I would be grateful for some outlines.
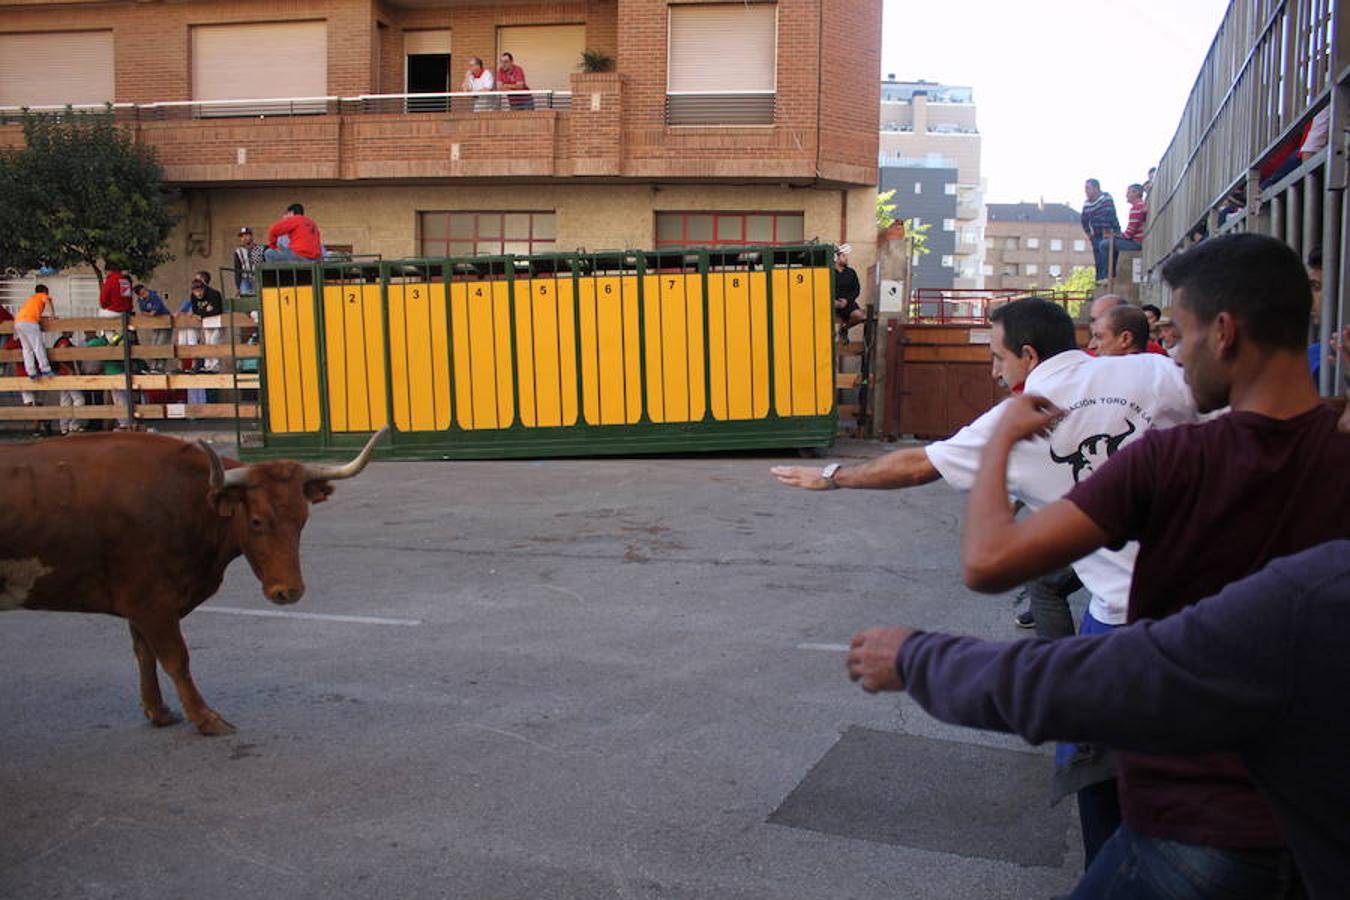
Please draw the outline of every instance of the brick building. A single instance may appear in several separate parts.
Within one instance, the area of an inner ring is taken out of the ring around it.
[[[1042,203],[987,204],[985,264],[985,287],[992,289],[1018,289],[1047,288],[1071,274],[1075,267],[1094,265],[1093,254],[1081,228],[1079,212],[1066,204]]]
[[[800,241],[852,242],[860,272],[874,257],[879,95],[877,82],[853,73],[879,70],[880,0],[784,0],[748,3],[629,0],[494,4],[445,0],[199,0],[190,3],[0,0],[0,116],[0,144],[23,140],[12,114],[21,106],[117,103],[119,117],[157,152],[168,182],[182,191],[184,218],[168,248],[177,256],[152,279],[180,296],[192,269],[227,267],[240,225],[262,233],[290,203],[300,201],[320,224],[328,246],[390,257]],[[535,92],[531,101],[454,97],[472,55],[491,66],[506,49],[513,52]],[[579,72],[583,49],[612,57],[612,71]]]

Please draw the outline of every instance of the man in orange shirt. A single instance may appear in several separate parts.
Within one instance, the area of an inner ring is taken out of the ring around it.
[[[43,342],[40,321],[44,314],[55,316],[47,286],[38,283],[35,289],[35,293],[26,300],[21,307],[15,322],[15,332],[22,349],[25,371],[31,379],[53,375]]]
[[[295,202],[289,206],[284,217],[272,225],[268,233],[268,247],[264,254],[267,261],[312,261],[320,259],[325,254],[317,224],[304,214],[304,206]]]

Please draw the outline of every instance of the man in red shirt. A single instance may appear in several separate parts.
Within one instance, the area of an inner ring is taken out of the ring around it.
[[[268,234],[268,247],[264,254],[267,261],[312,261],[320,259],[325,253],[317,224],[304,214],[304,206],[295,202],[288,207],[284,216],[270,227]]]
[[[132,283],[130,278],[123,273],[117,265],[109,264],[100,290],[99,301],[99,317],[119,317],[125,313],[131,313],[133,306]]]
[[[525,91],[529,89],[523,69],[514,63],[513,55],[508,52],[503,52],[500,57],[500,66],[496,74],[496,88],[500,91]],[[526,95],[508,97],[510,109],[533,109],[534,104],[532,96]]]

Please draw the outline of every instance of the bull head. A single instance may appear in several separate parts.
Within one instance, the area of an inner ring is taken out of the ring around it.
[[[1080,442],[1079,446],[1073,453],[1063,456],[1057,455],[1052,446],[1049,453],[1055,463],[1072,465],[1074,482],[1079,483],[1081,474],[1085,471],[1090,475],[1095,469],[1095,465],[1109,458],[1116,452],[1127,438],[1135,432],[1136,428],[1132,421],[1126,419],[1126,430],[1116,435],[1104,434],[1092,435]]]
[[[221,517],[229,519],[234,541],[262,583],[265,596],[277,604],[290,604],[299,600],[305,590],[299,560],[299,537],[308,516],[308,504],[324,501],[332,491],[331,481],[355,477],[367,466],[377,444],[388,430],[387,426],[371,437],[358,455],[347,464],[336,466],[304,464],[287,461],[269,461],[226,469],[217,454],[203,442],[199,442],[208,457],[210,468],[208,497]]]

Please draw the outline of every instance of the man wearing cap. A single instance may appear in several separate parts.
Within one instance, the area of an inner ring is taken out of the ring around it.
[[[854,269],[848,265],[852,247],[846,243],[838,246],[836,253],[834,301],[835,313],[840,322],[840,339],[846,341],[848,328],[866,319],[857,301],[860,293],[860,281]]]
[[[255,277],[256,266],[264,261],[265,248],[255,243],[251,228],[244,226],[238,232],[239,245],[234,249],[234,275],[237,290],[241,296],[252,295],[256,292]]]

